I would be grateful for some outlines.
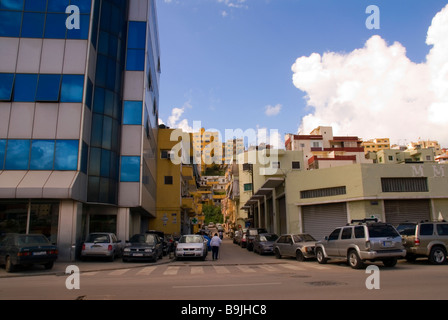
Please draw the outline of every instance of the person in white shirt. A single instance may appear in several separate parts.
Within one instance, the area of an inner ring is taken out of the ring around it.
[[[213,260],[217,260],[218,259],[219,249],[222,242],[217,233],[215,233],[214,237],[211,239],[210,244],[210,245],[212,249],[212,258]]]

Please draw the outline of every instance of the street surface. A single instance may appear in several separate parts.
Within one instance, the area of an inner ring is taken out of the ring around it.
[[[427,260],[418,260],[412,264],[402,260],[393,268],[386,268],[379,264],[378,284],[380,289],[367,289],[366,281],[370,275],[365,269],[353,270],[344,263],[330,262],[323,266],[314,261],[299,262],[293,259],[284,258],[279,260],[272,256],[260,256],[234,245],[230,239],[225,239],[221,248],[220,259],[212,262],[210,251],[206,261],[195,260],[173,261],[167,257],[156,263],[143,262],[139,263],[123,263],[120,258],[114,262],[96,261],[72,263],[80,268],[79,281],[79,289],[67,289],[66,284],[69,274],[65,274],[65,269],[70,263],[57,262],[53,270],[44,270],[39,267],[7,274],[3,268],[0,269],[0,300],[53,299],[72,300],[76,299],[91,300],[197,300],[284,300],[351,299],[448,299],[448,265],[438,266],[429,265]]]

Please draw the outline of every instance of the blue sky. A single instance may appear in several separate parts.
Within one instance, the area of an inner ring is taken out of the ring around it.
[[[403,128],[390,130],[391,124],[375,125],[358,116],[362,110],[358,107],[363,104],[362,98],[343,100],[343,105],[332,105],[329,101],[342,101],[329,87],[302,77],[302,81],[293,82],[293,75],[302,76],[299,71],[311,65],[309,59],[316,52],[322,59],[322,64],[314,63],[321,69],[319,77],[331,72],[336,88],[344,88],[373,71],[367,68],[344,76],[345,82],[340,81],[337,74],[350,69],[346,63],[361,50],[364,54],[366,64],[374,63],[377,58],[372,49],[363,51],[367,41],[375,35],[382,40],[372,47],[378,46],[378,52],[385,52],[377,61],[386,61],[394,55],[393,45],[398,41],[401,61],[411,60],[403,75],[409,80],[409,74],[419,74],[414,70],[426,65],[426,57],[432,47],[426,43],[427,33],[435,15],[447,5],[448,1],[394,0],[374,1],[352,0],[157,0],[162,69],[160,91],[159,116],[164,123],[186,128],[193,126],[193,121],[200,121],[206,129],[219,129],[223,134],[225,129],[277,129],[281,137],[286,133],[297,133],[301,125],[302,133],[307,134],[313,125],[332,125],[337,135],[357,135],[365,139],[389,136],[398,143],[409,142],[418,138],[437,139],[448,142],[448,137],[438,135],[438,130],[429,129],[431,122],[414,132],[404,132]],[[376,102],[378,113],[374,115],[375,122],[379,119],[401,115],[410,106],[404,105],[388,115],[389,104],[400,104],[402,97],[389,96]],[[366,9],[370,4],[379,7],[380,30],[369,30],[366,26]],[[447,96],[442,94],[437,101],[439,107],[425,111],[433,117],[447,120]],[[394,86],[404,82],[398,80],[391,85],[397,90],[416,92],[412,86],[420,86],[417,80],[406,82],[406,89]],[[330,60],[323,64],[325,53],[333,53],[345,60],[337,66]],[[430,106],[434,102],[413,97],[414,101]],[[368,87],[377,86],[379,91],[383,83],[369,83]],[[295,70],[291,70],[297,59],[302,57]],[[389,68],[393,69],[401,62],[394,62]],[[334,114],[334,119],[322,114]],[[443,112],[437,116],[433,111]],[[307,114],[306,123],[301,123]],[[416,115],[415,121],[422,117]]]

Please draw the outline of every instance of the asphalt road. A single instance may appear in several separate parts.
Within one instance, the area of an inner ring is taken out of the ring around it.
[[[79,274],[66,275],[65,270],[69,263],[58,262],[51,271],[36,268],[32,270],[24,270],[11,274],[6,274],[4,269],[0,269],[0,299],[23,300],[31,299],[72,300],[76,299],[91,300],[192,300],[198,301],[211,300],[243,300],[247,301],[268,300],[329,300],[418,299],[448,299],[448,265],[438,266],[429,265],[426,260],[419,260],[415,263],[399,262],[395,268],[385,268],[379,264],[376,273],[367,273],[368,270],[353,270],[344,263],[331,262],[325,265],[320,265],[315,261],[298,262],[293,259],[277,259],[272,256],[260,256],[234,245],[228,238],[224,240],[219,261],[211,261],[211,252],[205,261],[196,260],[172,261],[167,257],[157,263],[124,263],[119,260],[112,262],[97,261],[74,263],[80,270]],[[69,286],[79,283],[79,289],[67,289],[67,282]],[[376,284],[378,288],[368,289],[369,284]]]

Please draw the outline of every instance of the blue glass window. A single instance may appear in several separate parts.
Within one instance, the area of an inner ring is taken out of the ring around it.
[[[128,39],[128,43],[127,48],[140,49],[145,49],[146,39],[146,22],[129,21]]]
[[[78,6],[80,13],[90,13],[91,11],[91,0],[71,0],[69,4]]]
[[[47,4],[47,0],[25,0],[25,11],[30,11],[45,12],[46,10]]]
[[[0,11],[0,36],[11,37],[19,37],[20,35],[20,30],[22,18],[22,12]]]
[[[38,76],[37,74],[16,74],[15,80],[14,93],[14,101],[31,102],[35,101],[35,96],[37,84],[37,80]]]
[[[50,12],[61,12],[65,13],[66,11],[66,9],[69,5],[69,0],[48,0],[48,4],[47,11]]]
[[[78,154],[79,140],[56,140],[55,158],[54,167],[55,170],[70,170],[72,171],[77,170],[78,158]]]
[[[145,55],[145,50],[143,49],[128,49],[127,51],[126,66],[126,70],[129,71],[143,71],[144,69]]]
[[[5,166],[5,170],[28,170],[29,165],[30,147],[30,140],[8,140],[7,146]]]
[[[67,38],[70,39],[82,39],[87,40],[88,38],[90,15],[81,14],[79,17],[80,19],[80,28],[78,29],[68,29],[67,32]]]
[[[22,37],[37,38],[42,38],[43,34],[45,18],[45,14],[43,13],[39,13],[25,12],[23,15],[22,33],[21,34]]]
[[[10,101],[11,99],[13,84],[14,78],[14,74],[4,73],[0,73],[0,101]]]
[[[123,118],[123,124],[128,125],[141,125],[142,123],[142,108],[143,104],[142,101],[124,101]]]
[[[1,0],[0,5],[0,9],[16,10],[20,11],[24,9],[23,8],[24,0]]]
[[[31,153],[30,170],[51,170],[53,169],[55,142],[54,140],[33,140],[31,146]]]
[[[122,156],[121,159],[121,169],[120,180],[123,182],[139,182],[140,180],[140,157],[136,156]]]
[[[36,96],[36,101],[59,101],[60,84],[61,80],[61,75],[53,74],[41,74],[39,76],[37,89]]]
[[[88,160],[88,146],[83,140],[82,142],[81,159],[81,171],[87,174]]]
[[[0,139],[0,170],[3,170],[4,164],[5,153],[6,145],[6,140],[2,139]]]
[[[46,18],[45,30],[45,34],[44,36],[45,38],[49,38],[64,39],[65,37],[67,28],[66,27],[66,22],[67,16],[64,12],[64,14],[52,13],[47,13]],[[64,7],[64,11],[65,13],[65,9]]]
[[[83,94],[84,79],[84,75],[63,75],[62,80],[61,92],[60,101],[63,102],[82,102]]]

